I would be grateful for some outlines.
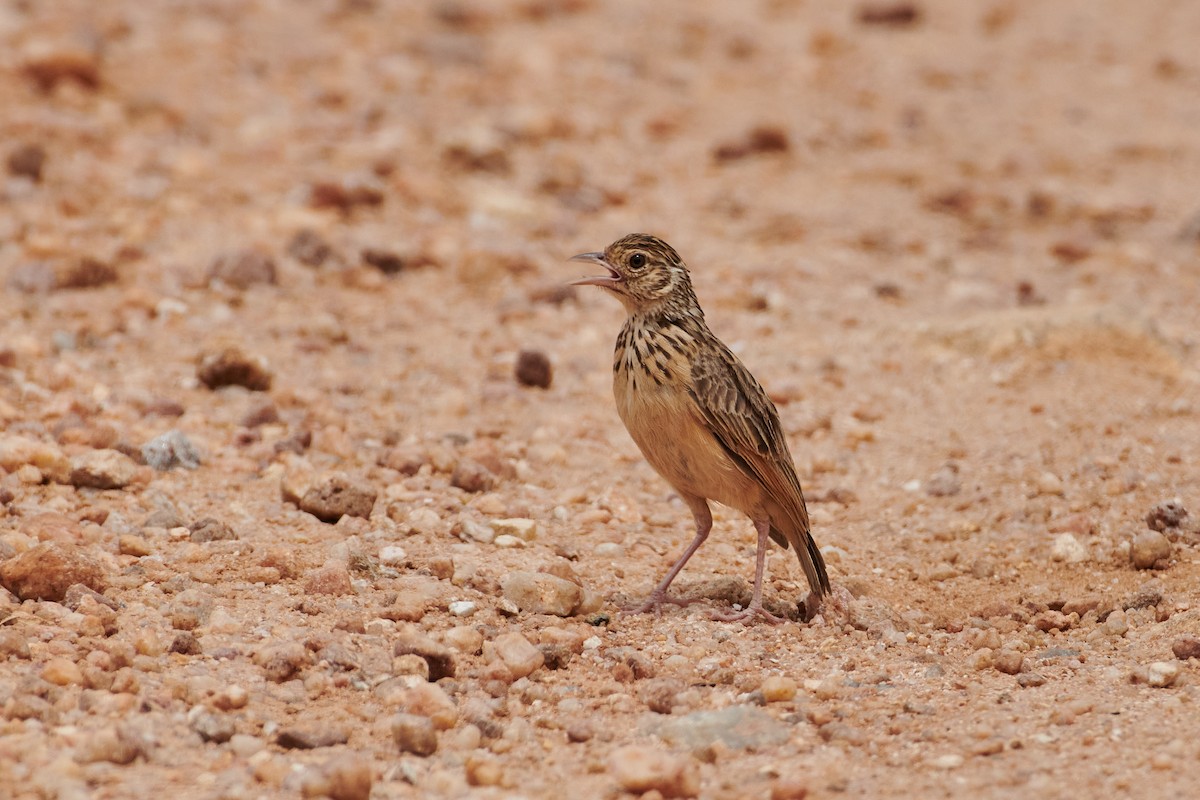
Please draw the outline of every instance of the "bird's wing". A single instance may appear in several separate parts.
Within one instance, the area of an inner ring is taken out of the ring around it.
[[[756,479],[783,513],[784,519],[772,519],[772,537],[785,547],[790,544],[795,550],[813,591],[819,595],[830,590],[822,557],[811,535],[808,515],[801,488],[775,407],[760,384],[730,350],[723,346],[699,354],[691,366],[692,395],[703,422],[732,459],[751,477]]]

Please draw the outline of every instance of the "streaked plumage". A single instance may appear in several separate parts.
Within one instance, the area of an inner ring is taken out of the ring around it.
[[[609,245],[602,253],[584,253],[572,259],[603,265],[610,274],[583,279],[576,284],[600,286],[616,296],[629,313],[617,339],[614,361],[614,394],[619,415],[649,463],[670,483],[694,513],[698,534],[641,609],[654,609],[671,600],[665,594],[672,580],[707,537],[712,521],[707,501],[713,500],[745,512],[754,521],[759,537],[753,598],[747,610],[722,618],[747,619],[757,616],[780,621],[762,608],[762,582],[767,538],[795,550],[816,599],[831,591],[823,559],[809,531],[809,520],[801,489],[775,407],[759,383],[734,354],[709,330],[691,285],[689,272],[672,246],[648,234],[631,234]]]

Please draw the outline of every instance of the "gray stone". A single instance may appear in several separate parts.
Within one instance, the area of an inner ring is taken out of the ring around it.
[[[768,713],[756,707],[737,705],[718,710],[700,711],[662,721],[654,720],[647,727],[669,745],[690,749],[706,748],[719,741],[732,750],[755,750],[782,744],[790,738],[792,731],[790,726],[777,720]]]

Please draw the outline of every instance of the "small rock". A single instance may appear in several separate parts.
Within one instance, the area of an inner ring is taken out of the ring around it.
[[[790,142],[787,133],[780,128],[762,125],[753,128],[740,138],[721,143],[714,148],[713,153],[714,160],[720,163],[740,160],[756,154],[773,153],[786,153],[790,148]]]
[[[858,20],[861,24],[895,28],[907,27],[917,24],[921,19],[921,8],[914,3],[903,0],[897,2],[868,2],[858,6]]]
[[[57,686],[78,685],[83,684],[83,674],[79,667],[69,659],[61,657],[50,658],[43,667],[41,675],[44,680]]]
[[[1175,640],[1172,644],[1172,651],[1175,657],[1180,660],[1196,659],[1200,659],[1200,638],[1189,635],[1185,635]],[[0,646],[0,653],[4,652],[2,646]]]
[[[1060,496],[1064,494],[1064,485],[1062,479],[1057,475],[1048,471],[1039,473],[1035,481],[1035,486],[1038,494],[1043,495],[1056,495]]]
[[[1024,656],[1019,652],[1003,649],[993,655],[993,665],[996,670],[1004,674],[1015,675],[1020,673],[1024,666]]]
[[[333,208],[347,214],[360,206],[368,207],[381,205],[386,197],[378,181],[372,178],[348,177],[342,180],[324,181],[311,184],[309,202],[312,207],[319,209]]]
[[[304,587],[306,594],[313,595],[333,595],[340,596],[349,595],[354,593],[348,568],[343,563],[331,562],[308,573],[305,578]]]
[[[101,82],[99,53],[95,48],[64,42],[38,40],[29,45],[20,61],[20,71],[28,78],[34,82],[40,91],[48,93],[61,83],[72,82],[89,91],[100,89]]]
[[[1103,624],[1103,629],[1106,634],[1112,636],[1122,636],[1128,631],[1129,627],[1126,615],[1122,609],[1117,609],[1108,615]]]
[[[395,656],[414,654],[424,659],[428,663],[429,680],[435,682],[455,675],[455,662],[453,654],[448,647],[415,630],[405,630],[400,633],[392,651]]]
[[[595,729],[591,720],[584,718],[576,718],[568,721],[565,725],[565,731],[569,741],[575,743],[581,743],[591,740],[595,735]]]
[[[106,762],[121,765],[131,764],[140,755],[144,755],[144,748],[137,734],[122,726],[102,728],[98,731],[90,732],[88,736],[84,737],[76,750],[75,759],[79,764]]]
[[[757,707],[746,705],[735,705],[723,709],[699,711],[679,717],[671,717],[660,723],[655,722],[652,729],[667,744],[692,750],[707,748],[718,742],[733,750],[761,750],[784,743],[791,737],[792,727],[776,719],[770,714]]]
[[[201,465],[200,454],[185,434],[177,430],[171,430],[162,434],[143,445],[141,452],[146,464],[159,471],[167,471],[177,466],[193,470]]]
[[[87,451],[71,460],[70,482],[73,486],[101,489],[120,489],[132,482],[137,470],[137,464],[122,452],[109,449]]]
[[[527,676],[544,665],[544,655],[519,632],[510,632],[497,637],[491,642],[485,643],[484,651],[486,656],[490,645],[495,655],[507,666],[513,677],[518,679]]]
[[[118,537],[118,552],[122,555],[137,557],[144,557],[152,554],[153,550],[148,543],[143,537],[132,534],[123,534]]]
[[[1158,531],[1148,530],[1136,535],[1130,545],[1130,559],[1134,567],[1138,569],[1162,569],[1169,565],[1172,554],[1172,547],[1170,542],[1164,534]]]
[[[411,753],[421,756],[430,756],[437,750],[437,735],[433,723],[428,718],[408,713],[400,713],[393,717],[391,723],[393,739],[401,752]]]
[[[1153,579],[1141,585],[1133,592],[1120,601],[1119,606],[1126,611],[1158,606],[1163,601],[1164,597],[1162,586],[1158,581]]]
[[[798,688],[795,680],[785,676],[769,676],[762,683],[760,689],[766,702],[785,702],[794,699]]]
[[[772,785],[770,795],[770,800],[806,800],[809,792],[807,783],[802,780],[796,779],[780,779]]]
[[[928,761],[929,765],[937,769],[954,769],[963,765],[965,759],[963,755],[952,753],[934,757]]]
[[[339,755],[317,768],[318,776],[321,790],[320,794],[333,800],[369,800],[373,783],[373,768],[370,758],[356,753],[345,753]]]
[[[100,563],[76,547],[52,542],[37,545],[0,565],[0,584],[22,600],[39,600],[62,601],[71,585],[80,584],[101,593],[106,587],[106,581]]]
[[[545,389],[550,387],[552,380],[552,366],[549,358],[544,352],[533,350],[521,350],[518,355],[515,367],[515,378],[520,385]]]
[[[699,768],[696,762],[689,757],[675,755],[646,745],[626,745],[613,751],[609,758],[610,771],[622,789],[633,794],[642,794],[656,790],[662,798],[685,798],[696,797],[700,790]]]
[[[408,513],[405,521],[410,532],[416,534],[436,534],[443,530],[442,520],[437,511],[432,508],[423,506],[414,509]]]
[[[56,270],[56,289],[85,289],[96,288],[115,283],[119,280],[118,270],[112,265],[88,255],[63,261]]]
[[[1161,688],[1171,687],[1177,679],[1180,672],[1180,668],[1178,664],[1174,662],[1160,662],[1152,662],[1147,671],[1147,684],[1152,687]]]
[[[348,733],[337,728],[325,727],[319,729],[297,728],[286,728],[280,731],[276,738],[276,743],[285,749],[314,749],[345,744],[349,739]]]
[[[381,565],[388,567],[396,567],[403,566],[407,560],[407,552],[401,547],[394,545],[388,545],[381,548],[379,552],[379,561]]]
[[[1045,684],[1047,680],[1043,675],[1033,672],[1025,672],[1017,675],[1017,685],[1023,688],[1032,688],[1041,686]]]
[[[926,493],[935,497],[942,497],[956,495],[962,490],[962,484],[959,475],[959,468],[957,464],[951,463],[946,465],[923,484]]]
[[[333,254],[333,249],[327,240],[314,230],[305,228],[296,232],[287,245],[287,254],[308,267],[321,267]]]
[[[356,480],[342,473],[332,473],[318,477],[300,499],[299,507],[324,522],[335,523],[344,515],[369,518],[378,494],[374,486],[364,481]]]
[[[28,143],[19,146],[10,152],[6,162],[9,173],[14,176],[27,178],[35,183],[41,182],[43,170],[47,155],[45,149],[38,143]]]
[[[201,646],[195,635],[190,631],[181,631],[176,635],[167,651],[171,653],[176,653],[184,655],[201,655],[203,651]]]
[[[263,669],[268,679],[275,682],[281,682],[291,679],[302,669],[312,663],[313,657],[309,650],[299,642],[287,642],[268,644],[257,651],[254,655],[254,662]]]
[[[448,609],[451,615],[458,617],[466,617],[472,615],[478,610],[478,606],[475,602],[462,600],[449,602]]]
[[[229,386],[241,386],[252,391],[268,391],[272,382],[272,375],[264,358],[250,355],[235,347],[229,347],[217,352],[203,355],[197,368],[197,377],[209,390]]]
[[[537,533],[537,524],[534,520],[525,518],[508,518],[491,521],[491,526],[496,535],[510,535],[527,542],[535,540]]]
[[[31,655],[26,636],[11,627],[0,627],[0,661],[12,658],[21,659],[29,659]]]
[[[651,711],[661,714],[670,714],[677,702],[678,696],[685,688],[683,683],[676,678],[666,677],[664,678],[653,678],[642,682],[638,691],[638,696]]]
[[[255,249],[247,249],[220,255],[210,265],[208,276],[210,282],[218,281],[239,290],[244,290],[255,284],[265,284],[272,285],[277,282],[276,267],[274,260],[267,254]]]
[[[495,475],[481,464],[471,459],[464,458],[457,463],[451,477],[451,484],[455,487],[473,493],[489,491],[495,487],[496,483]]]
[[[1161,532],[1167,529],[1180,527],[1186,520],[1188,516],[1188,512],[1180,502],[1173,500],[1159,503],[1150,510],[1146,517],[1146,523],[1150,529]]]
[[[11,473],[17,472],[22,467],[28,465],[34,466],[47,478],[57,483],[70,483],[71,463],[59,448],[54,444],[20,436],[1,436],[0,441],[0,468]]]
[[[229,715],[202,711],[190,719],[190,728],[200,735],[203,741],[221,744],[229,741],[236,731],[234,721]]]
[[[263,750],[266,746],[266,742],[259,737],[245,734],[234,734],[230,739],[228,743],[230,750],[236,755],[241,758],[247,758]]]
[[[401,691],[397,705],[401,711],[429,719],[437,730],[449,730],[457,724],[459,717],[459,712],[455,703],[443,689],[435,683],[421,683]]]
[[[364,263],[379,270],[386,275],[394,275],[404,270],[406,266],[406,261],[400,254],[387,250],[375,248],[364,248],[361,253],[361,257]]]
[[[1086,562],[1090,557],[1087,549],[1072,533],[1061,533],[1054,537],[1051,547],[1051,560],[1070,564]]]
[[[502,784],[504,777],[504,772],[498,761],[490,756],[473,753],[467,758],[464,766],[467,783],[471,786],[496,786]]]
[[[211,517],[207,517],[196,522],[189,527],[189,537],[192,542],[201,543],[216,541],[225,541],[238,539],[236,532],[226,523]]]
[[[581,588],[573,582],[545,573],[534,573],[522,571],[516,571],[508,574],[501,582],[503,597],[516,604],[522,612],[538,614],[551,614],[563,617],[571,616],[580,605],[583,595]]]

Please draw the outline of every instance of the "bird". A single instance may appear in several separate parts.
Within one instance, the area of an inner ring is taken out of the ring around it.
[[[600,252],[581,253],[569,259],[601,266],[606,273],[572,281],[572,285],[599,287],[620,300],[627,315],[616,341],[613,368],[613,390],[618,414],[646,460],[683,500],[694,517],[696,535],[643,604],[629,611],[660,613],[664,604],[685,605],[691,603],[668,596],[670,584],[708,537],[712,526],[710,500],[741,511],[753,521],[757,534],[756,564],[751,602],[745,609],[713,613],[714,620],[779,623],[785,621],[763,608],[763,581],[768,540],[795,551],[811,590],[808,603],[816,605],[831,591],[823,557],[812,535],[804,496],[775,405],[742,361],[710,330],[693,288],[689,270],[673,246],[652,235],[634,232],[615,241]]]

